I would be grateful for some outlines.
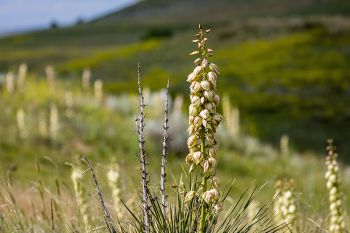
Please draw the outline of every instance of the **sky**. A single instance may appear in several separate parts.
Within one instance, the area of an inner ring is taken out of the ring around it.
[[[78,18],[90,19],[116,9],[119,9],[137,1],[138,0],[0,0],[0,33],[3,34],[19,31],[45,27],[49,25],[53,21],[57,21],[60,25],[65,25],[76,22]]]

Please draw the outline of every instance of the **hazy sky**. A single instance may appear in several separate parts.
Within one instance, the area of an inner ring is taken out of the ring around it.
[[[64,24],[75,22],[79,16],[80,17],[87,19],[133,3],[138,0],[0,0],[0,33],[16,31],[36,27],[43,27],[48,25],[53,20],[57,21]]]

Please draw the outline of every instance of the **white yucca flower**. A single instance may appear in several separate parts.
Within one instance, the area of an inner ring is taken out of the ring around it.
[[[342,193],[340,189],[341,182],[339,174],[339,169],[337,161],[337,155],[335,152],[335,148],[333,145],[333,140],[329,138],[328,142],[327,151],[328,152],[326,160],[326,166],[327,170],[325,176],[327,183],[326,185],[329,192],[330,212],[330,218],[329,229],[330,233],[342,233],[347,232],[346,230],[345,221],[344,217],[345,217],[342,200]]]
[[[102,80],[96,80],[94,83],[94,97],[96,101],[96,102],[101,103],[103,99],[103,84]]]
[[[85,89],[89,89],[90,87],[91,73],[90,69],[84,69],[82,75],[82,87]]]
[[[71,178],[73,185],[76,197],[77,204],[86,232],[89,232],[92,228],[92,222],[90,217],[91,211],[90,213],[88,202],[86,198],[86,190],[83,181],[83,172],[80,166],[73,165],[72,168]]]
[[[19,66],[18,74],[18,78],[17,83],[19,89],[23,88],[25,83],[27,72],[27,64],[23,63]]]
[[[59,129],[59,117],[58,110],[56,106],[57,105],[52,104],[50,107],[49,129],[49,134],[51,139],[55,140],[57,137]]]
[[[27,131],[25,119],[25,113],[23,109],[18,109],[16,115],[17,122],[17,126],[20,138],[25,138],[27,135]]]
[[[14,92],[14,81],[15,77],[13,73],[14,72],[8,72],[5,77],[6,85],[6,91],[10,94]]]

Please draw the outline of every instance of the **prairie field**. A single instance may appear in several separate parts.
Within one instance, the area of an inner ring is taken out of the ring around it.
[[[0,232],[157,232],[198,233],[221,232],[314,232],[344,233],[350,230],[350,156],[350,109],[350,4],[344,0],[324,1],[300,1],[296,4],[289,0],[241,1],[237,0],[203,1],[173,1],[145,0],[94,19],[67,26],[53,25],[49,28],[0,37]]]

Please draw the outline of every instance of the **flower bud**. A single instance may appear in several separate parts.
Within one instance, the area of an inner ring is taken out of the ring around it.
[[[200,82],[193,82],[190,87],[190,90],[192,94],[195,94],[200,92],[201,90],[201,86]]]
[[[216,213],[218,213],[222,211],[223,209],[222,205],[218,203],[219,204],[214,205],[214,209]]]
[[[192,73],[190,73],[187,77],[187,82],[192,82],[198,78],[197,76]]]
[[[187,130],[188,134],[191,135],[195,133],[195,126],[194,125],[190,125],[188,129]]]
[[[203,67],[202,66],[198,66],[193,70],[193,74],[196,76],[198,76],[203,69]]]
[[[186,157],[185,161],[187,161],[185,162],[189,164],[193,163],[193,153],[189,153]]]
[[[207,109],[203,109],[205,110],[202,110],[199,114],[202,118],[203,119],[207,120],[208,119],[210,118],[210,114],[208,110]]]
[[[195,152],[193,155],[193,159],[196,164],[198,164],[202,161],[203,157],[203,154],[199,151]]]
[[[220,101],[220,97],[217,95],[215,95],[213,99],[213,100],[216,105],[218,105]]]
[[[187,143],[187,144],[189,148],[193,148],[193,147],[197,146],[198,142],[198,139],[196,135],[192,135],[188,138]]]
[[[209,151],[209,156],[213,158],[215,158],[216,157],[217,149],[214,147],[210,148],[209,147],[208,153]]]
[[[194,64],[199,65],[201,64],[201,60],[202,59],[198,58],[194,61]]]
[[[216,82],[217,78],[216,74],[213,72],[209,72],[208,75],[208,81],[211,82],[212,85],[215,86],[216,86]]]
[[[208,65],[208,60],[207,59],[203,59],[201,66],[204,68]]]
[[[205,105],[205,109],[207,109],[210,113],[214,113],[215,111],[215,107],[212,103],[208,103]]]
[[[195,194],[195,191],[189,191],[186,195],[184,200],[185,204],[186,204],[192,201],[192,200],[195,196],[196,192]]]
[[[210,69],[216,73],[217,74],[221,73],[219,71],[219,70],[218,66],[216,64],[212,63],[209,64]]]
[[[196,127],[200,127],[202,124],[202,119],[200,117],[196,117],[194,121],[195,128]]]
[[[215,96],[213,91],[209,90],[211,91],[204,91],[204,97],[210,102],[212,102],[214,98],[214,96]]]
[[[202,89],[206,90],[204,91],[209,91],[211,88],[210,82],[209,82],[205,80],[203,80],[202,82],[201,80],[201,85]]]

